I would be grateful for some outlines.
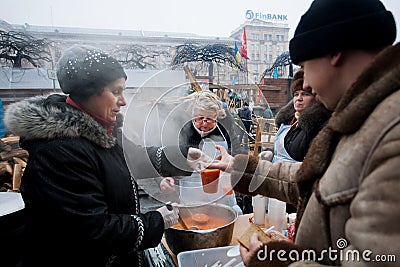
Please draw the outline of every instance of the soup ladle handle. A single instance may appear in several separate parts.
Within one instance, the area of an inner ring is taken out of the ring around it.
[[[184,229],[185,230],[189,230],[188,226],[186,224],[182,218],[180,214],[178,214],[178,221],[182,226]],[[169,203],[167,204],[166,205],[167,209],[171,211],[173,208],[171,204]]]

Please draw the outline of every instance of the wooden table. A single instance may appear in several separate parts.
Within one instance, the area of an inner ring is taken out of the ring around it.
[[[247,228],[249,224],[249,218],[253,217],[254,216],[253,212],[252,214],[247,214],[238,216],[237,220],[234,224],[234,228],[233,232],[232,239],[229,245],[237,245],[239,244],[237,240],[243,233]],[[176,266],[178,266],[177,256],[170,250],[168,246],[164,237],[163,236],[162,241],[163,244],[170,254]]]

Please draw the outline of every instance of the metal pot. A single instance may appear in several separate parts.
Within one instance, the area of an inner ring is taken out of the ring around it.
[[[217,228],[204,230],[185,230],[170,228],[165,231],[165,239],[171,251],[176,255],[181,252],[186,251],[199,249],[210,248],[229,245],[231,241],[235,222],[238,216],[237,212],[232,208],[226,205],[220,204],[205,204],[207,205],[192,207],[186,207],[180,208],[180,213],[183,217],[187,217],[188,213],[191,214],[201,213],[209,215],[211,217],[217,217],[226,219],[228,222],[227,224]]]

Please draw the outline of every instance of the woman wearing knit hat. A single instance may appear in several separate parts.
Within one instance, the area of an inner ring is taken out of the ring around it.
[[[29,151],[29,160],[22,179],[21,192],[28,217],[24,247],[24,266],[142,266],[143,250],[150,247],[155,247],[160,243],[164,230],[177,222],[177,208],[168,206],[144,214],[140,213],[137,185],[131,176],[121,148],[112,134],[117,115],[126,103],[123,93],[127,76],[118,61],[96,48],[88,46],[73,46],[65,51],[58,63],[57,75],[62,90],[66,95],[53,94],[47,97],[37,97],[16,103],[8,107],[5,117],[6,124],[10,131],[21,137],[21,146]],[[142,148],[138,146],[133,149],[142,150],[156,161],[163,162],[159,158],[162,154],[158,148]]]
[[[237,155],[234,159],[221,147],[221,160],[208,167],[231,171],[231,181],[236,191],[252,195],[260,194],[294,204],[297,208],[295,242],[273,241],[263,245],[254,234],[251,238],[250,251],[241,246],[241,256],[246,266],[324,266],[328,265],[345,266],[397,266],[400,255],[400,210],[398,206],[400,202],[400,167],[400,44],[392,45],[396,38],[396,26],[392,13],[378,0],[315,0],[301,19],[290,42],[290,53],[293,63],[302,66],[304,70],[304,88],[311,87],[318,100],[333,113],[325,127],[318,133],[302,163],[273,163],[250,156]]]

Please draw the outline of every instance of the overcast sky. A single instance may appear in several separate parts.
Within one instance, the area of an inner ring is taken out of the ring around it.
[[[282,15],[286,15],[287,21],[291,29],[289,34],[292,38],[294,29],[301,16],[308,8],[312,0],[202,0],[198,1],[182,0],[114,0],[110,1],[88,0],[2,0],[0,14],[0,18],[12,24],[22,24],[27,23],[33,25],[61,26],[91,28],[118,29],[126,29],[150,31],[183,32],[211,36],[228,37],[232,31],[246,21],[246,11],[251,9],[254,13]],[[400,0],[382,0],[386,7],[393,12],[398,26],[397,40],[400,40]]]

